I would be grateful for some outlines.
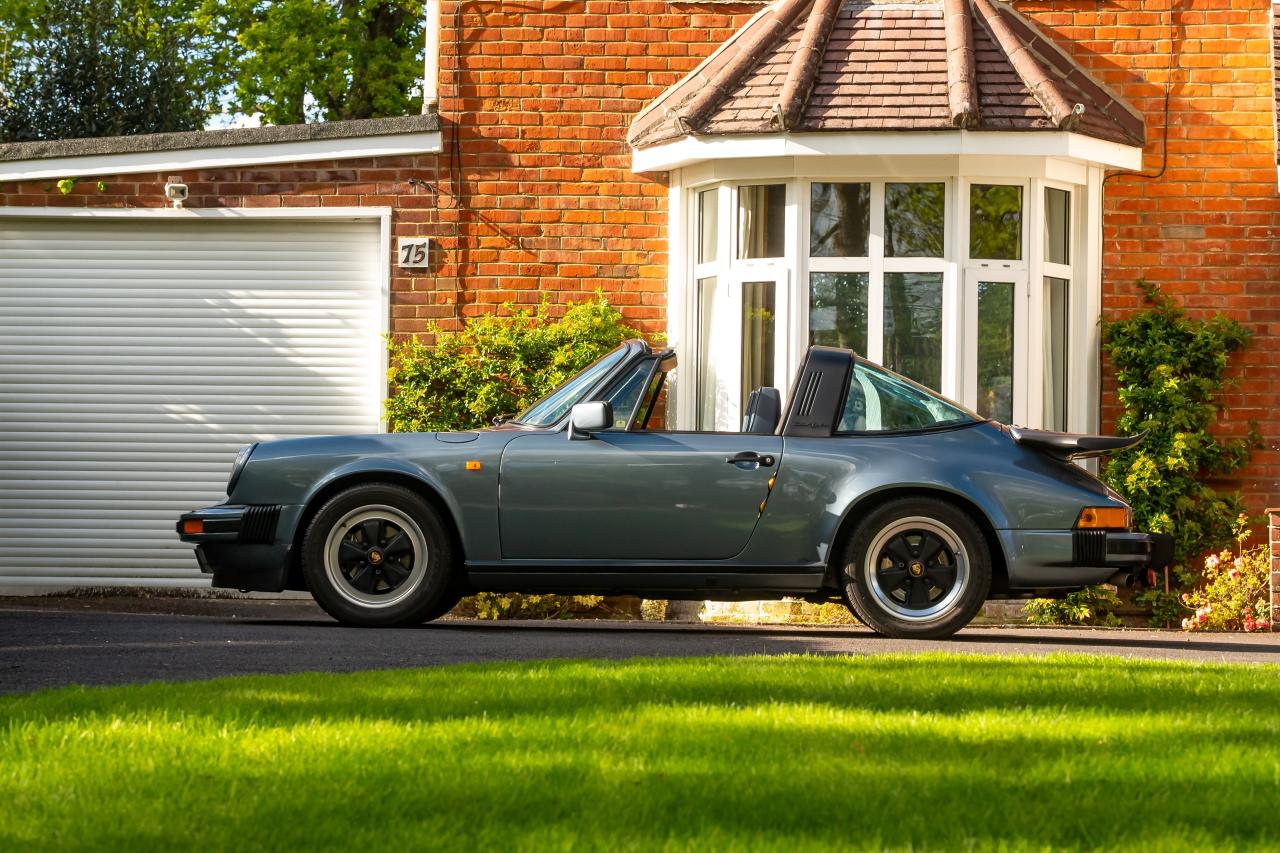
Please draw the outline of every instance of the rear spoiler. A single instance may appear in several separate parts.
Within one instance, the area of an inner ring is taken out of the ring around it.
[[[1010,426],[1009,433],[1018,444],[1035,449],[1064,461],[1081,458],[1098,457],[1137,445],[1147,436],[1149,430],[1127,437],[1061,433]]]

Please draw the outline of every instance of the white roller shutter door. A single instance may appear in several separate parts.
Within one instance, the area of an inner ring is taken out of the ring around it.
[[[377,221],[236,219],[232,221],[94,218],[0,219],[0,588],[41,585],[195,585],[203,583],[190,547],[179,542],[173,528],[179,512],[221,501],[233,454],[246,443],[280,437],[377,431],[383,390],[381,337],[386,311],[382,291],[380,225]]]

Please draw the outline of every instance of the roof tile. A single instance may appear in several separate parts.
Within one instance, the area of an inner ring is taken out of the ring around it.
[[[992,130],[1069,130],[1129,145],[1142,145],[1145,131],[1139,114],[1090,76],[1028,21],[1000,0],[932,0],[908,3],[873,0],[780,0],[759,14],[697,68],[644,109],[631,125],[630,142],[639,149],[688,134],[775,133],[782,131],[931,130],[962,127]],[[964,62],[948,63],[948,41],[954,49],[967,47],[972,57],[972,81],[964,81]],[[957,116],[965,101],[948,93],[976,94],[976,118],[969,112]],[[688,106],[696,101],[696,115]]]

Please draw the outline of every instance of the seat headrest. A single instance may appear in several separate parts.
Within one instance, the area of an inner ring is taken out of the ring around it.
[[[770,387],[761,387],[752,391],[748,398],[741,431],[746,434],[774,434],[780,421],[782,404],[781,392],[777,389]]]

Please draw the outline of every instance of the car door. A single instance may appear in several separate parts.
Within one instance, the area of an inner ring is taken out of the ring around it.
[[[781,461],[782,441],[780,436],[722,433],[635,432],[600,431],[588,439],[569,441],[565,433],[531,433],[509,441],[501,459],[499,509],[503,559],[638,561],[722,560],[732,558],[744,549],[754,529],[772,477]]]

